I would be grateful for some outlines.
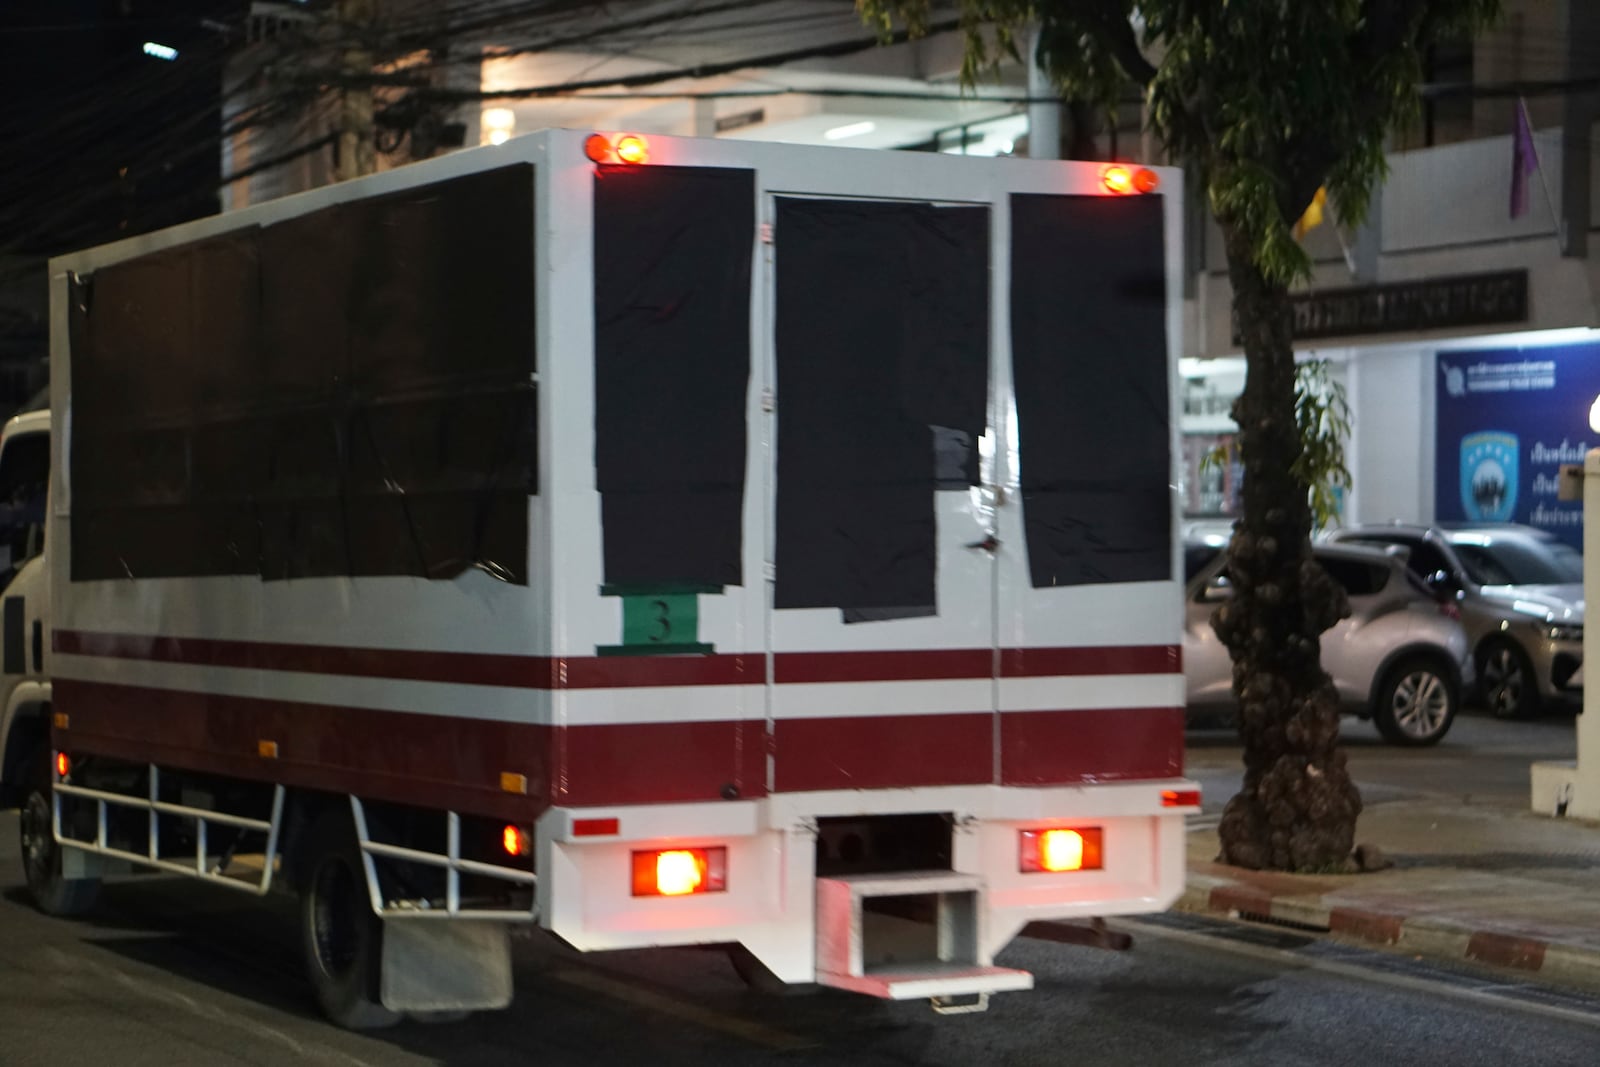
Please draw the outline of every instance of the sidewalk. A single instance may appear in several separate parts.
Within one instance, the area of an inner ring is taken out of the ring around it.
[[[1600,825],[1541,816],[1525,811],[1427,798],[1389,801],[1372,806],[1360,816],[1355,842],[1376,845],[1395,866],[1379,872],[1348,875],[1294,875],[1250,871],[1215,863],[1219,850],[1214,818],[1188,834],[1188,888],[1176,906],[1180,910],[1286,922],[1344,940],[1377,945],[1413,955],[1506,968],[1550,982],[1600,991]]]

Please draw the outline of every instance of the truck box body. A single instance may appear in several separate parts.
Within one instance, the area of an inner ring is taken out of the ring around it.
[[[1179,324],[1180,176],[1163,170],[1157,195],[1107,195],[1098,166],[650,137],[647,162],[622,163],[580,132],[548,131],[54,260],[51,650],[56,749],[523,824],[533,829],[539,922],[581,948],[740,941],[782,979],[811,980],[832,966],[817,871],[854,821],[935,814],[951,827],[945,877],[972,876],[978,944],[967,961],[983,965],[1029,920],[1163,909],[1182,888],[1184,811],[1195,803],[1182,777],[1181,575],[1175,542],[1173,401]],[[634,893],[629,855],[662,846],[726,849],[723,889],[679,898]],[[1102,833],[1098,870],[1020,871],[1019,833],[1064,824]]]

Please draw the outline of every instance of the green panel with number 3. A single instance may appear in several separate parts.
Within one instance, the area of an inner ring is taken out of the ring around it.
[[[692,592],[629,593],[622,596],[622,645],[601,647],[596,650],[600,655],[637,655],[691,653],[711,653],[713,646],[698,641],[698,593]]]

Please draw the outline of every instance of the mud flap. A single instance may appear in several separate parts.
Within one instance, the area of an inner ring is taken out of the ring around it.
[[[396,1012],[497,1010],[508,1007],[512,999],[512,977],[508,928],[505,923],[491,921],[407,919],[386,921],[384,925],[380,996],[383,1007]]]

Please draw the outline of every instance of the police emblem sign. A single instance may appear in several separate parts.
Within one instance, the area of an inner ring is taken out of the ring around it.
[[[1530,348],[1441,352],[1436,358],[1435,518],[1441,521],[1516,522],[1545,529],[1578,548],[1582,542],[1582,503],[1560,500],[1560,466],[1580,462],[1595,440],[1587,425],[1588,408],[1600,391],[1600,343]]]
[[[1493,522],[1509,522],[1515,513],[1518,491],[1519,450],[1517,437],[1513,434],[1492,431],[1472,434],[1462,438],[1460,446],[1460,489],[1462,510],[1470,521]]]

